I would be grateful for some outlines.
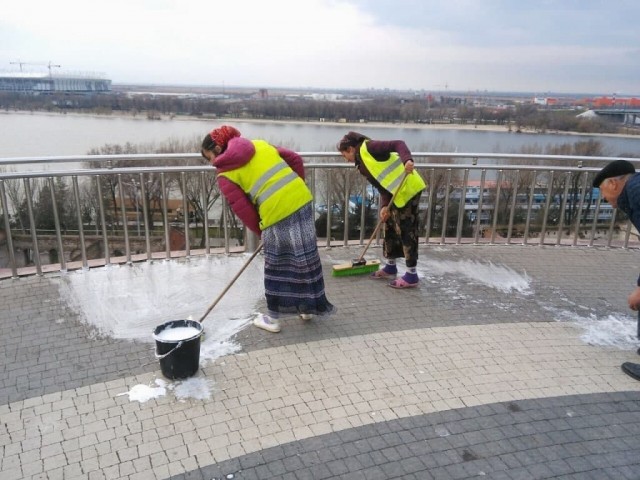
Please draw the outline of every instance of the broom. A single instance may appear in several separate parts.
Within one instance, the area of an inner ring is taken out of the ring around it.
[[[202,323],[208,315],[224,296],[231,287],[258,254],[262,250],[263,244],[261,241],[258,246],[250,257],[234,277],[227,285],[219,296],[210,305],[206,311],[201,317],[198,322]]]
[[[332,275],[335,276],[348,276],[359,275],[368,273],[372,273],[378,270],[381,262],[377,259],[368,261],[364,260],[364,256],[383,223],[383,219],[380,219],[360,256],[351,262],[333,266]],[[393,194],[389,203],[391,208],[396,195],[400,190],[409,174],[406,171],[399,186]]]

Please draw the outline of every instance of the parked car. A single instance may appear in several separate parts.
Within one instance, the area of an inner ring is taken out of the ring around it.
[[[341,206],[337,204],[333,204],[332,209],[331,208],[332,215],[340,215],[342,214],[342,210]],[[327,212],[327,205],[323,204],[316,206],[316,212],[320,214],[328,213]]]

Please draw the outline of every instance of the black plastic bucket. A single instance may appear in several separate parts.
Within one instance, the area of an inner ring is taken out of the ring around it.
[[[198,371],[199,365],[200,349],[201,337],[203,333],[203,327],[200,322],[189,320],[175,320],[164,323],[155,328],[153,335],[156,342],[156,356],[159,360],[162,373],[167,379],[184,379],[192,376]],[[167,336],[166,330],[181,327],[192,327],[197,329],[197,333],[184,338],[177,338],[173,339],[161,338]]]

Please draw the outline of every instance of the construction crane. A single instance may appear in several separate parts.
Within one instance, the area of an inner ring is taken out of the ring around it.
[[[18,60],[19,61],[14,62],[10,62],[11,66],[12,65],[18,64],[20,68],[21,73],[22,71],[22,66],[26,64],[26,62],[22,62]]]
[[[10,64],[18,64],[21,72],[23,71],[22,66],[24,65],[45,66],[48,68],[50,78],[52,75],[52,68],[59,68],[62,66],[60,65],[54,64],[50,61],[47,63],[38,63],[24,62],[18,60],[18,61],[14,62],[10,62]]]

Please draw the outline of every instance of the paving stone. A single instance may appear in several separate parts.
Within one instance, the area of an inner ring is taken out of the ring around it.
[[[56,275],[0,281],[0,302],[4,307],[1,320],[22,325],[0,339],[0,422],[0,479],[29,476],[104,478],[256,478],[310,479],[335,478],[468,478],[475,475],[491,478],[636,478],[640,463],[640,385],[619,371],[621,361],[638,360],[634,348],[628,351],[583,344],[578,327],[557,319],[554,310],[603,318],[612,313],[625,315],[626,295],[637,275],[638,251],[617,249],[482,245],[444,246],[421,246],[421,263],[428,267],[418,290],[397,292],[365,277],[326,278],[327,295],[340,309],[333,318],[309,322],[286,320],[281,334],[274,335],[249,327],[235,337],[242,350],[202,369],[204,377],[214,380],[219,390],[207,401],[172,402],[166,398],[139,404],[117,396],[136,384],[149,384],[157,376],[158,366],[148,345],[97,337],[70,308],[59,301],[58,286],[62,279]],[[437,275],[427,271],[431,261],[503,266],[529,276],[532,293],[505,292],[463,275]],[[332,252],[321,251],[328,272]],[[593,271],[603,272],[594,283]]]

